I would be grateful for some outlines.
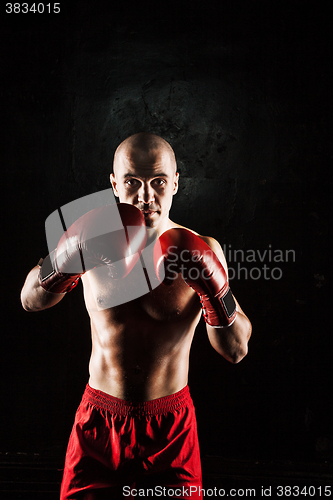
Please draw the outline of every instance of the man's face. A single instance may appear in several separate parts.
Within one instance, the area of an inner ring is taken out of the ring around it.
[[[175,162],[170,154],[164,151],[160,152],[156,150],[148,153],[135,152],[123,153],[118,157],[115,163],[114,174],[111,174],[110,178],[114,191],[120,202],[132,204],[142,211],[147,226],[156,229],[168,220],[169,212],[171,207],[173,195],[178,191],[178,174],[176,170]]]

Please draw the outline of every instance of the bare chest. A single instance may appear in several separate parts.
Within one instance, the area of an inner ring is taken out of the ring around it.
[[[139,267],[134,269],[128,276],[120,280],[111,279],[108,275],[107,268],[103,267],[89,272],[83,277],[85,300],[88,312],[91,313],[105,311],[110,315],[122,322],[134,317],[139,320],[144,318],[153,320],[170,322],[178,321],[190,316],[195,317],[200,310],[200,304],[196,293],[185,283],[180,275],[168,286],[155,282],[148,281]]]

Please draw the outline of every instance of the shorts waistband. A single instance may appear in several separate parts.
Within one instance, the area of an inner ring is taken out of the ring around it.
[[[142,415],[158,415],[180,409],[193,404],[188,385],[176,393],[160,398],[149,401],[141,402],[133,402],[120,399],[91,387],[87,384],[85,391],[82,398],[82,402],[86,402],[113,413],[124,416],[129,415],[137,416]]]

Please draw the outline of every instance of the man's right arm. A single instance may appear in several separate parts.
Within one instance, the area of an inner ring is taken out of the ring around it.
[[[24,309],[29,312],[38,311],[46,309],[51,307],[57,304],[67,293],[55,293],[49,292],[45,290],[40,286],[38,276],[39,276],[40,266],[36,265],[28,274],[21,292],[21,302]]]
[[[108,265],[109,275],[116,279],[126,276],[135,265],[147,241],[147,235],[145,221],[142,212],[132,205],[121,203],[116,205],[107,205],[100,208],[94,209],[77,219],[62,236],[59,241],[56,250],[49,255],[35,267],[31,270],[27,277],[21,293],[21,300],[23,307],[26,311],[38,311],[52,307],[62,299],[66,292],[71,291],[76,285],[79,279],[85,272],[99,266]],[[119,228],[119,217],[123,226]],[[130,240],[128,232],[130,228]]]

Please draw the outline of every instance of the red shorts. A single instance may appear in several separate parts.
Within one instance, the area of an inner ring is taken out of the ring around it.
[[[202,485],[200,457],[195,412],[188,386],[172,395],[146,402],[136,403],[121,400],[105,393],[94,389],[87,385],[80,405],[77,411],[67,450],[60,500],[71,499],[93,500],[132,498],[136,497],[161,498],[202,498],[199,494]]]

